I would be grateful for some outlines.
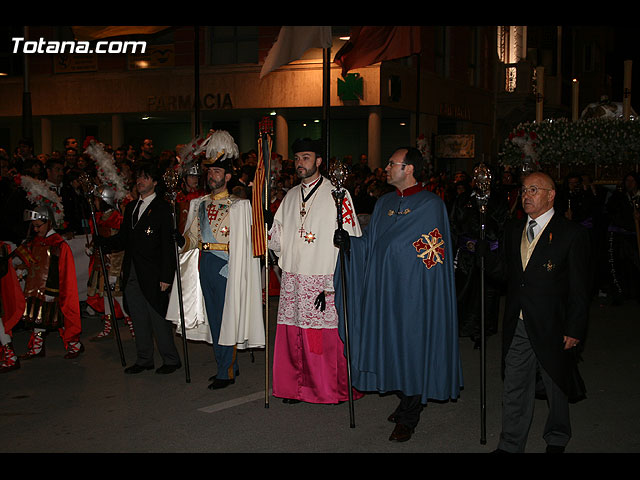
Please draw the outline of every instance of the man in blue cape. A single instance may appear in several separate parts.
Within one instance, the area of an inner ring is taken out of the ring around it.
[[[423,188],[416,178],[422,170],[423,161],[420,151],[412,147],[399,148],[391,157],[386,168],[388,182],[397,190],[384,195],[377,201],[369,224],[361,237],[350,237],[342,230],[335,231],[334,242],[345,252],[344,281],[341,275],[339,262],[334,276],[336,305],[340,317],[339,330],[344,342],[345,326],[342,292],[346,289],[346,307],[349,333],[352,386],[361,391],[395,392],[400,398],[400,404],[388,420],[397,424],[388,440],[395,441],[409,440],[418,422],[423,406],[429,400],[445,401],[458,398],[463,382],[459,353],[456,299],[452,248],[448,218],[444,202],[437,196]]]

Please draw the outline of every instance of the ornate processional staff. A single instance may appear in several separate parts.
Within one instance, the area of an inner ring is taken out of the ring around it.
[[[345,331],[345,342],[347,366],[348,393],[350,420],[350,427],[355,428],[353,397],[351,372],[350,345],[348,323],[346,282],[344,252],[343,248],[340,248],[339,256],[342,291],[343,311]],[[346,191],[344,184],[348,174],[347,166],[340,161],[336,160],[330,168],[329,174],[331,182],[335,188],[332,192],[336,205],[337,215],[338,230],[343,231],[343,207]]]
[[[105,287],[109,304],[110,310],[113,316],[113,324],[122,366],[126,366],[124,354],[119,330],[115,313],[114,303],[110,284],[107,278],[109,278],[105,262],[102,247],[99,242],[95,242],[95,238],[98,234],[98,226],[96,221],[95,212],[93,201],[94,196],[98,196],[96,184],[95,186],[86,172],[80,175],[79,179],[82,190],[89,204],[91,219],[93,227],[94,244],[97,245]]]
[[[481,406],[481,444],[486,444],[486,360],[485,337],[485,262],[484,252],[480,259],[481,271],[480,270],[481,303]],[[481,215],[481,223],[480,240],[484,243],[485,237],[485,217],[490,194],[491,172],[482,162],[474,170],[474,175],[477,204]]]
[[[176,283],[178,290],[178,298],[181,327],[181,334],[183,342],[183,353],[185,364],[186,383],[190,383],[190,373],[186,332],[181,278],[180,265],[179,249],[176,241],[174,239],[174,247],[177,272],[176,277]],[[174,232],[178,227],[176,215],[176,199],[179,187],[179,183],[180,177],[178,171],[171,167],[166,170],[163,176],[167,191],[165,195],[172,207],[171,210]]]

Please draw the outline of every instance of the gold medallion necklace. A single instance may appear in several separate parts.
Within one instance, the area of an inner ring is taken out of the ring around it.
[[[316,184],[312,187],[310,192],[305,196],[304,191],[305,186],[303,183],[301,186],[301,207],[300,211],[301,225],[299,230],[300,238],[302,238],[308,243],[312,243],[316,238],[315,234],[311,232],[306,232],[304,225],[308,216],[307,216],[316,197],[315,193],[316,193],[322,182],[323,177],[321,175]],[[309,207],[307,210],[307,203],[311,198],[311,203],[310,202]]]

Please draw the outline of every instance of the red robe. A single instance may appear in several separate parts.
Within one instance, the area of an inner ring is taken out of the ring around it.
[[[26,245],[18,246],[17,253],[29,268],[31,261],[28,253],[30,248],[38,242],[48,246],[57,246],[60,252],[59,263],[59,295],[58,299],[61,311],[64,317],[63,327],[59,331],[65,345],[71,342],[75,342],[79,341],[81,330],[81,319],[78,290],[74,258],[71,249],[65,240],[58,233],[54,233],[46,237],[35,237]]]
[[[184,190],[179,192],[176,196],[176,200],[175,201],[177,209],[177,227],[179,232],[184,232],[187,217],[191,200],[198,198],[206,194],[203,190],[197,189],[192,191],[186,192]]]
[[[25,308],[25,300],[17,276],[16,272],[12,265],[11,261],[8,261],[8,272],[0,279],[0,292],[2,305],[4,310],[1,321],[2,321],[5,333],[11,336],[13,327],[17,324],[20,319]],[[7,248],[7,254],[11,253],[10,246],[0,241],[0,245]]]
[[[103,220],[103,212],[96,212],[95,215],[99,230],[119,230],[122,222],[123,216],[119,212],[114,210],[106,220]],[[95,295],[87,297],[87,304],[94,310],[99,313],[104,314],[105,310],[105,298],[96,293]],[[121,318],[125,316],[119,303],[114,299],[115,318]],[[94,264],[99,260],[97,248],[90,259],[89,268],[90,275],[93,270]],[[91,223],[91,233],[94,233],[93,223]]]

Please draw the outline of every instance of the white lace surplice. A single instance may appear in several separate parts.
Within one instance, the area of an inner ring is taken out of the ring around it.
[[[325,295],[326,307],[324,313],[314,307],[315,298],[322,292],[333,292],[333,276],[339,251],[333,244],[333,236],[337,225],[335,201],[331,195],[332,185],[325,177],[315,196],[307,206],[306,216],[302,219],[300,213],[302,207],[301,203],[300,184],[294,187],[288,192],[275,215],[269,234],[268,246],[278,257],[278,264],[282,271],[279,305],[277,323],[302,328],[325,329],[337,329],[338,322],[333,293]],[[355,214],[350,196],[347,192],[343,208],[344,227],[352,236],[361,236],[361,230]],[[303,221],[305,232],[313,232],[315,240],[308,242],[300,235]]]
[[[333,295],[326,295],[326,307],[323,313],[315,307],[314,303],[318,294],[324,290],[326,284],[330,283],[333,290],[333,275],[307,275],[282,272],[280,295],[277,323],[302,328],[338,328],[338,319]]]

